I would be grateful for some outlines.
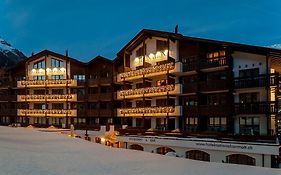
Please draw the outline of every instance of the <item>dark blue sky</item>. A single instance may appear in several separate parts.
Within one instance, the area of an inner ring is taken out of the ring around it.
[[[113,0],[111,1],[83,0],[0,0],[0,35],[14,46],[22,51],[29,57],[32,51],[36,52],[47,49],[64,54],[68,48],[70,56],[86,62],[97,55],[101,55],[110,58],[114,58],[117,52],[136,34],[142,29],[146,28],[169,31],[173,31],[176,24],[178,24],[180,33],[185,35],[237,42],[264,46],[281,43],[281,0],[180,0],[163,0],[159,1],[147,0]]]

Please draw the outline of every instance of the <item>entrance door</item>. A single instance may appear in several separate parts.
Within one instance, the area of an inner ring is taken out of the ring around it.
[[[168,123],[168,130],[174,130],[175,128],[175,119],[173,118],[169,118]]]

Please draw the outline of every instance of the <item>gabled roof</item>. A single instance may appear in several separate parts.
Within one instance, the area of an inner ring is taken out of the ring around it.
[[[25,62],[29,62],[37,59],[47,55],[52,55],[52,56],[66,60],[69,60],[75,62],[79,64],[83,64],[83,65],[86,63],[77,60],[77,59],[72,58],[58,53],[53,52],[49,50],[44,50],[30,57],[26,60],[25,61]]]
[[[102,56],[99,55],[97,56],[88,62],[87,65],[92,64],[98,61],[104,61],[109,63],[113,63],[113,60],[111,60]]]
[[[243,44],[231,42],[217,40],[200,38],[196,37],[184,36],[180,34],[169,32],[160,31],[148,29],[143,29],[131,40],[117,53],[117,58],[114,60],[118,59],[118,56],[122,56],[122,53],[126,50],[130,50],[135,47],[141,43],[143,39],[149,38],[153,36],[174,39],[184,41],[195,41],[205,43],[218,44],[220,45],[234,47],[232,48],[243,50],[250,50],[265,53],[272,52],[276,52],[281,53],[281,50],[279,49],[272,48],[260,46],[251,45],[247,44]]]

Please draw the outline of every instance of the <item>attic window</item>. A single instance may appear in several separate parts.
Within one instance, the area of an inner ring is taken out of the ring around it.
[[[143,46],[141,47],[137,50],[136,51],[136,57],[139,57],[144,55],[146,48],[145,50],[146,46],[145,44],[143,48]]]
[[[39,60],[41,61],[38,61],[33,64],[33,68],[36,69],[45,68],[45,61],[43,60]]]
[[[166,41],[161,40],[157,40],[156,43],[156,47],[157,51],[164,51],[168,49],[168,42]]]
[[[57,67],[63,67],[64,66],[64,62],[60,60],[53,58],[51,60],[51,64],[52,68]]]

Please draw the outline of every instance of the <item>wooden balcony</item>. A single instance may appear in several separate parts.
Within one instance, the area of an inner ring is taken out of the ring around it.
[[[73,117],[77,116],[77,110],[71,110],[61,109],[63,110],[55,109],[18,109],[17,111],[17,115],[19,116],[42,117],[46,116],[51,117],[64,117],[68,116],[69,117]]]
[[[208,105],[190,106],[186,106],[184,107],[185,113],[186,115],[193,116],[197,116],[201,115],[208,116],[228,116],[233,114],[233,106],[224,104],[219,104],[221,105]]]
[[[65,80],[29,80],[17,81],[17,87],[35,87],[58,87],[73,86],[77,86],[77,80],[69,79],[68,80],[64,79]]]
[[[276,86],[278,83],[278,74],[270,74],[268,78],[267,78],[265,74],[264,74],[253,77],[240,77],[234,78],[234,87],[237,89],[246,88],[263,87],[265,87],[268,82],[270,86]]]
[[[196,71],[198,69],[199,57],[195,56],[191,56],[193,57],[189,57],[186,59],[182,59],[185,60],[182,64],[183,68],[182,70],[183,72]]]
[[[206,58],[201,60],[200,63],[201,63],[200,66],[201,69],[208,69],[212,68],[213,69],[220,70],[221,68],[228,67],[230,64],[230,62],[228,58],[226,57],[219,57],[217,58],[209,58],[211,59]]]
[[[229,80],[209,80],[205,82],[201,82],[199,83],[200,85],[200,90],[201,92],[216,91],[229,90],[230,88],[230,84]]]
[[[88,97],[88,101],[99,101],[99,94],[88,94],[87,97]]]
[[[182,92],[182,85],[180,84],[175,84],[177,85],[172,84],[170,85],[161,86],[155,87],[149,87],[143,88],[133,89],[118,91],[117,94],[117,99],[130,99],[143,97],[148,97],[161,96],[169,94],[172,95],[181,94]]]
[[[31,102],[32,102],[53,101],[58,102],[58,101],[62,102],[69,101],[76,101],[77,99],[77,94],[62,95],[58,95],[54,94],[52,95],[17,95],[17,101],[22,102],[26,101]]]
[[[245,103],[235,103],[235,113],[238,114],[272,114],[277,113],[278,108],[277,107],[276,103],[272,101],[273,102],[263,102]]]
[[[5,89],[13,87],[16,87],[16,83],[14,82],[12,82],[8,81],[10,82],[5,81],[4,82],[0,82],[0,89]]]
[[[200,105],[199,107],[199,111],[200,115],[213,116],[228,116],[233,114],[233,106],[224,104],[219,104],[221,105]]]
[[[182,107],[180,106],[164,106],[162,107],[149,107],[137,108],[139,107],[125,108],[117,109],[117,116],[121,117],[125,117],[130,116],[128,117],[141,116],[150,116],[152,117],[157,116],[161,117],[166,116],[181,116],[182,114]]]

